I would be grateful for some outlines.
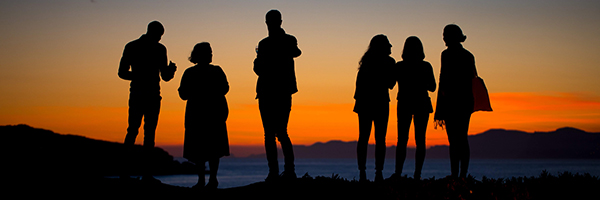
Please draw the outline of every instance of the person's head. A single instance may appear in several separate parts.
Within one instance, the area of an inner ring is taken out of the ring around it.
[[[371,40],[367,51],[376,54],[381,54],[390,55],[391,53],[391,48],[392,46],[387,37],[388,36],[382,35],[384,34],[381,34],[374,36]]]
[[[202,42],[195,45],[189,58],[189,61],[195,64],[208,64],[212,62],[212,58],[213,54],[212,53],[212,49],[209,43],[207,42]]]
[[[387,56],[391,54],[391,48],[392,46],[387,37],[388,36],[382,35],[384,34],[380,34],[375,36],[371,39],[369,46],[367,50],[361,59],[359,63],[361,66],[365,59],[373,58],[371,57],[375,56]]]
[[[156,21],[153,21],[148,24],[146,35],[153,40],[157,42],[161,40],[161,38],[165,31],[163,26],[160,22]]]
[[[451,44],[464,42],[468,36],[464,35],[461,29],[458,25],[454,24],[449,24],[447,25],[446,25],[443,31],[443,40],[445,41],[446,45]]]
[[[266,22],[267,26],[269,29],[280,28],[282,23],[282,17],[281,13],[277,10],[276,9],[272,9],[266,13],[265,20],[265,24]]]
[[[404,47],[402,54],[402,59],[405,60],[423,60],[425,57],[424,51],[422,43],[418,37],[414,36],[411,36],[407,38],[405,42]]]

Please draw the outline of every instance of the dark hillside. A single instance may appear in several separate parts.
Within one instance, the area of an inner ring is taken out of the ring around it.
[[[33,128],[26,125],[18,125],[14,126],[0,126],[0,132],[2,140],[2,153],[3,163],[10,163],[8,172],[22,175],[35,174],[41,176],[78,176],[82,175],[93,176],[119,175],[127,172],[134,173],[153,165],[156,174],[186,173],[186,167],[173,159],[167,152],[159,148],[155,148],[149,151],[144,151],[143,147],[136,145],[131,148],[126,148],[123,144],[92,139],[74,135],[61,135],[48,130]],[[152,158],[145,161],[146,156]],[[144,162],[149,164],[144,166]]]

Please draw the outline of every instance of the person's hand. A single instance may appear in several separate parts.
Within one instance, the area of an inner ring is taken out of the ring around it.
[[[175,63],[174,63],[171,61],[169,61],[169,65],[167,66],[169,66],[169,70],[173,70],[171,71],[175,72],[177,68]]]

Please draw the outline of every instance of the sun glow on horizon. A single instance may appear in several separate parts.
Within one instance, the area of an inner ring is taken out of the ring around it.
[[[525,93],[490,93],[494,112],[480,112],[474,113],[471,121],[469,135],[477,134],[487,130],[499,128],[525,131],[529,132],[542,131],[550,131],[563,127],[574,127],[590,132],[600,132],[600,98],[567,93],[551,94]],[[127,107],[34,107],[23,111],[18,115],[0,115],[0,120],[12,124],[19,124],[26,120],[29,125],[39,128],[49,129],[62,134],[74,134],[116,142],[122,142],[127,124]],[[352,112],[353,104],[295,105],[292,109],[288,131],[294,144],[305,145],[310,145],[317,142],[326,142],[331,140],[354,141],[358,139],[358,126],[356,113]],[[263,130],[257,105],[239,105],[230,107],[230,116],[227,123],[231,145],[262,145],[263,139]],[[184,106],[179,109],[161,111],[156,140],[157,145],[179,145],[183,143],[183,126]],[[427,146],[447,145],[447,138],[444,130],[433,128],[433,116],[430,116],[427,133]],[[388,146],[396,145],[397,135],[397,127],[395,107],[395,101],[392,101],[386,142]],[[409,146],[414,146],[413,134],[413,128],[411,125]],[[141,133],[137,142],[141,143]]]
[[[179,145],[183,143],[185,102],[176,93],[184,70],[192,65],[187,59],[195,43],[209,41],[214,51],[213,64],[220,65],[226,73],[231,88],[227,96],[230,112],[227,123],[231,145],[263,145],[263,130],[255,95],[256,76],[252,70],[252,62],[256,55],[255,48],[259,40],[267,35],[263,14],[275,7],[283,12],[283,29],[297,37],[302,55],[295,60],[299,92],[293,96],[293,104],[288,130],[294,144],[308,145],[332,140],[353,141],[358,140],[358,116],[352,111],[354,103],[353,95],[359,59],[365,51],[371,38],[377,34],[386,34],[392,44],[392,57],[400,61],[405,38],[415,35],[422,39],[427,61],[431,62],[437,81],[440,69],[440,54],[445,48],[442,38],[442,29],[446,24],[457,23],[468,37],[463,46],[475,55],[478,72],[486,81],[494,111],[473,113],[469,131],[471,135],[498,128],[528,131],[549,131],[568,126],[591,132],[600,132],[600,63],[600,30],[595,25],[600,18],[600,1],[478,1],[453,2],[443,1],[396,1],[388,0],[366,1],[218,1],[214,2],[194,1],[156,2],[152,1],[51,1],[25,0],[21,1],[0,1],[0,26],[5,27],[0,33],[0,95],[0,125],[24,124],[57,132],[122,143],[127,126],[127,103],[130,82],[118,79],[117,70],[124,45],[144,33],[148,22],[159,19],[167,29],[161,41],[167,47],[169,60],[177,63],[178,69],[173,80],[161,83],[162,104],[156,138],[157,146]],[[397,140],[396,89],[390,91],[390,115],[386,142],[388,146],[395,145]],[[433,113],[428,123],[427,146],[448,144],[445,130],[433,128]],[[409,146],[414,146],[412,125]],[[435,107],[436,92],[430,94]],[[142,130],[137,142],[141,143]]]

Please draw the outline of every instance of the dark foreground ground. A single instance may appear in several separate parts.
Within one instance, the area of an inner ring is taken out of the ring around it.
[[[417,180],[405,178],[388,179],[382,183],[359,183],[334,176],[330,177],[311,177],[307,175],[296,180],[283,182],[260,182],[241,187],[203,191],[157,183],[148,183],[134,179],[111,179],[102,177],[136,172],[149,171],[161,174],[174,174],[195,173],[195,166],[175,161],[171,155],[159,148],[149,150],[137,145],[132,147],[118,143],[95,140],[75,135],[61,135],[48,130],[33,128],[26,125],[0,126],[0,135],[4,143],[0,147],[0,157],[2,161],[3,173],[0,177],[3,183],[0,189],[2,199],[168,199],[306,199],[310,200],[317,199],[600,199],[600,179],[586,174],[572,174],[567,172],[553,175],[544,172],[537,177],[526,177],[495,180],[482,177],[462,179],[452,179],[448,178]]]
[[[245,186],[225,189],[200,190],[157,183],[150,183],[135,179],[101,178],[74,178],[58,180],[40,178],[39,181],[29,181],[7,187],[3,186],[7,196],[14,192],[19,199],[58,197],[62,199],[97,199],[104,198],[165,199],[310,199],[478,199],[600,199],[600,178],[584,174],[572,174],[567,172],[554,175],[543,172],[539,177],[523,177],[507,179],[487,179],[477,180],[471,177],[464,179],[456,179],[448,178],[417,180],[404,177],[393,179],[387,179],[382,183],[361,183],[340,178],[334,175],[330,177],[311,177],[307,175],[292,181],[264,182],[259,182]]]

